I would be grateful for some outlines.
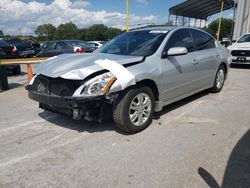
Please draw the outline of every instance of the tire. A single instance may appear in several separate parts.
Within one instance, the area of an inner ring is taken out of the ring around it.
[[[216,73],[215,79],[214,80],[214,84],[212,88],[211,87],[210,92],[215,93],[217,93],[221,91],[224,85],[225,80],[226,76],[226,71],[224,66],[222,65],[220,65]]]
[[[155,105],[155,100],[154,95],[152,91],[149,87],[143,86],[136,86],[126,90],[120,94],[114,104],[113,109],[113,118],[118,128],[121,130],[131,134],[139,132],[143,130],[148,127],[151,123]],[[142,99],[143,103],[141,103],[139,99]]]
[[[13,70],[13,74],[16,75],[20,75],[21,73],[21,67],[19,66],[15,67]]]

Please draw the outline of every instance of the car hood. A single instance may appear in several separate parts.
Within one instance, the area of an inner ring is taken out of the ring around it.
[[[241,43],[235,43],[230,46],[228,46],[228,49],[231,50],[250,50],[250,42],[245,42]]]
[[[97,64],[95,64],[95,61],[108,59],[109,60],[114,61],[122,65],[125,65],[130,63],[139,62],[143,60],[143,56],[135,56],[119,55],[99,53],[91,53],[89,54],[64,54],[50,58],[46,61],[40,64],[36,67],[36,73],[44,75],[50,77],[54,78],[61,77],[65,78],[64,74],[67,74],[67,79],[77,80],[81,80],[94,73],[103,70],[103,68]]]

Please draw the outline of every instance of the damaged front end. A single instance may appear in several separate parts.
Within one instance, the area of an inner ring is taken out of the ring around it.
[[[112,74],[108,72],[91,78],[92,77],[82,80],[70,80],[59,77],[57,78],[53,78],[39,74],[37,74],[26,88],[29,93],[29,98],[39,102],[39,107],[45,110],[64,114],[69,116],[77,120],[84,119],[90,121],[99,121],[111,118],[112,112],[112,104],[115,99],[117,94],[109,94],[109,90],[117,78]]]

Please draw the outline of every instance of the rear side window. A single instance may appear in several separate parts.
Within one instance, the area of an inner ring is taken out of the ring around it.
[[[56,49],[62,49],[71,48],[72,46],[64,42],[57,42],[56,47]]]
[[[186,29],[180,29],[182,30],[178,30],[173,34],[172,34],[168,41],[164,51],[168,51],[170,48],[175,47],[186,47],[189,53],[190,52],[194,51],[194,45],[190,32],[190,30]]]
[[[202,50],[206,49],[215,48],[215,39],[209,35],[201,31],[195,30],[191,30],[192,36],[193,36],[196,48],[196,50]]]

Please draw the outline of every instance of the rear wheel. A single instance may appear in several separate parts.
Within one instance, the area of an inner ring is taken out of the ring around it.
[[[220,65],[217,71],[215,78],[213,87],[210,90],[211,92],[216,93],[221,91],[224,85],[225,80],[226,76],[226,71],[224,66],[222,65]]]
[[[115,122],[119,129],[120,129],[128,133],[135,133],[143,130],[148,127],[151,123],[152,121],[152,117],[154,109],[155,103],[154,95],[152,91],[149,87],[142,86],[138,86],[127,90],[120,94],[116,101],[114,105],[113,116]]]

